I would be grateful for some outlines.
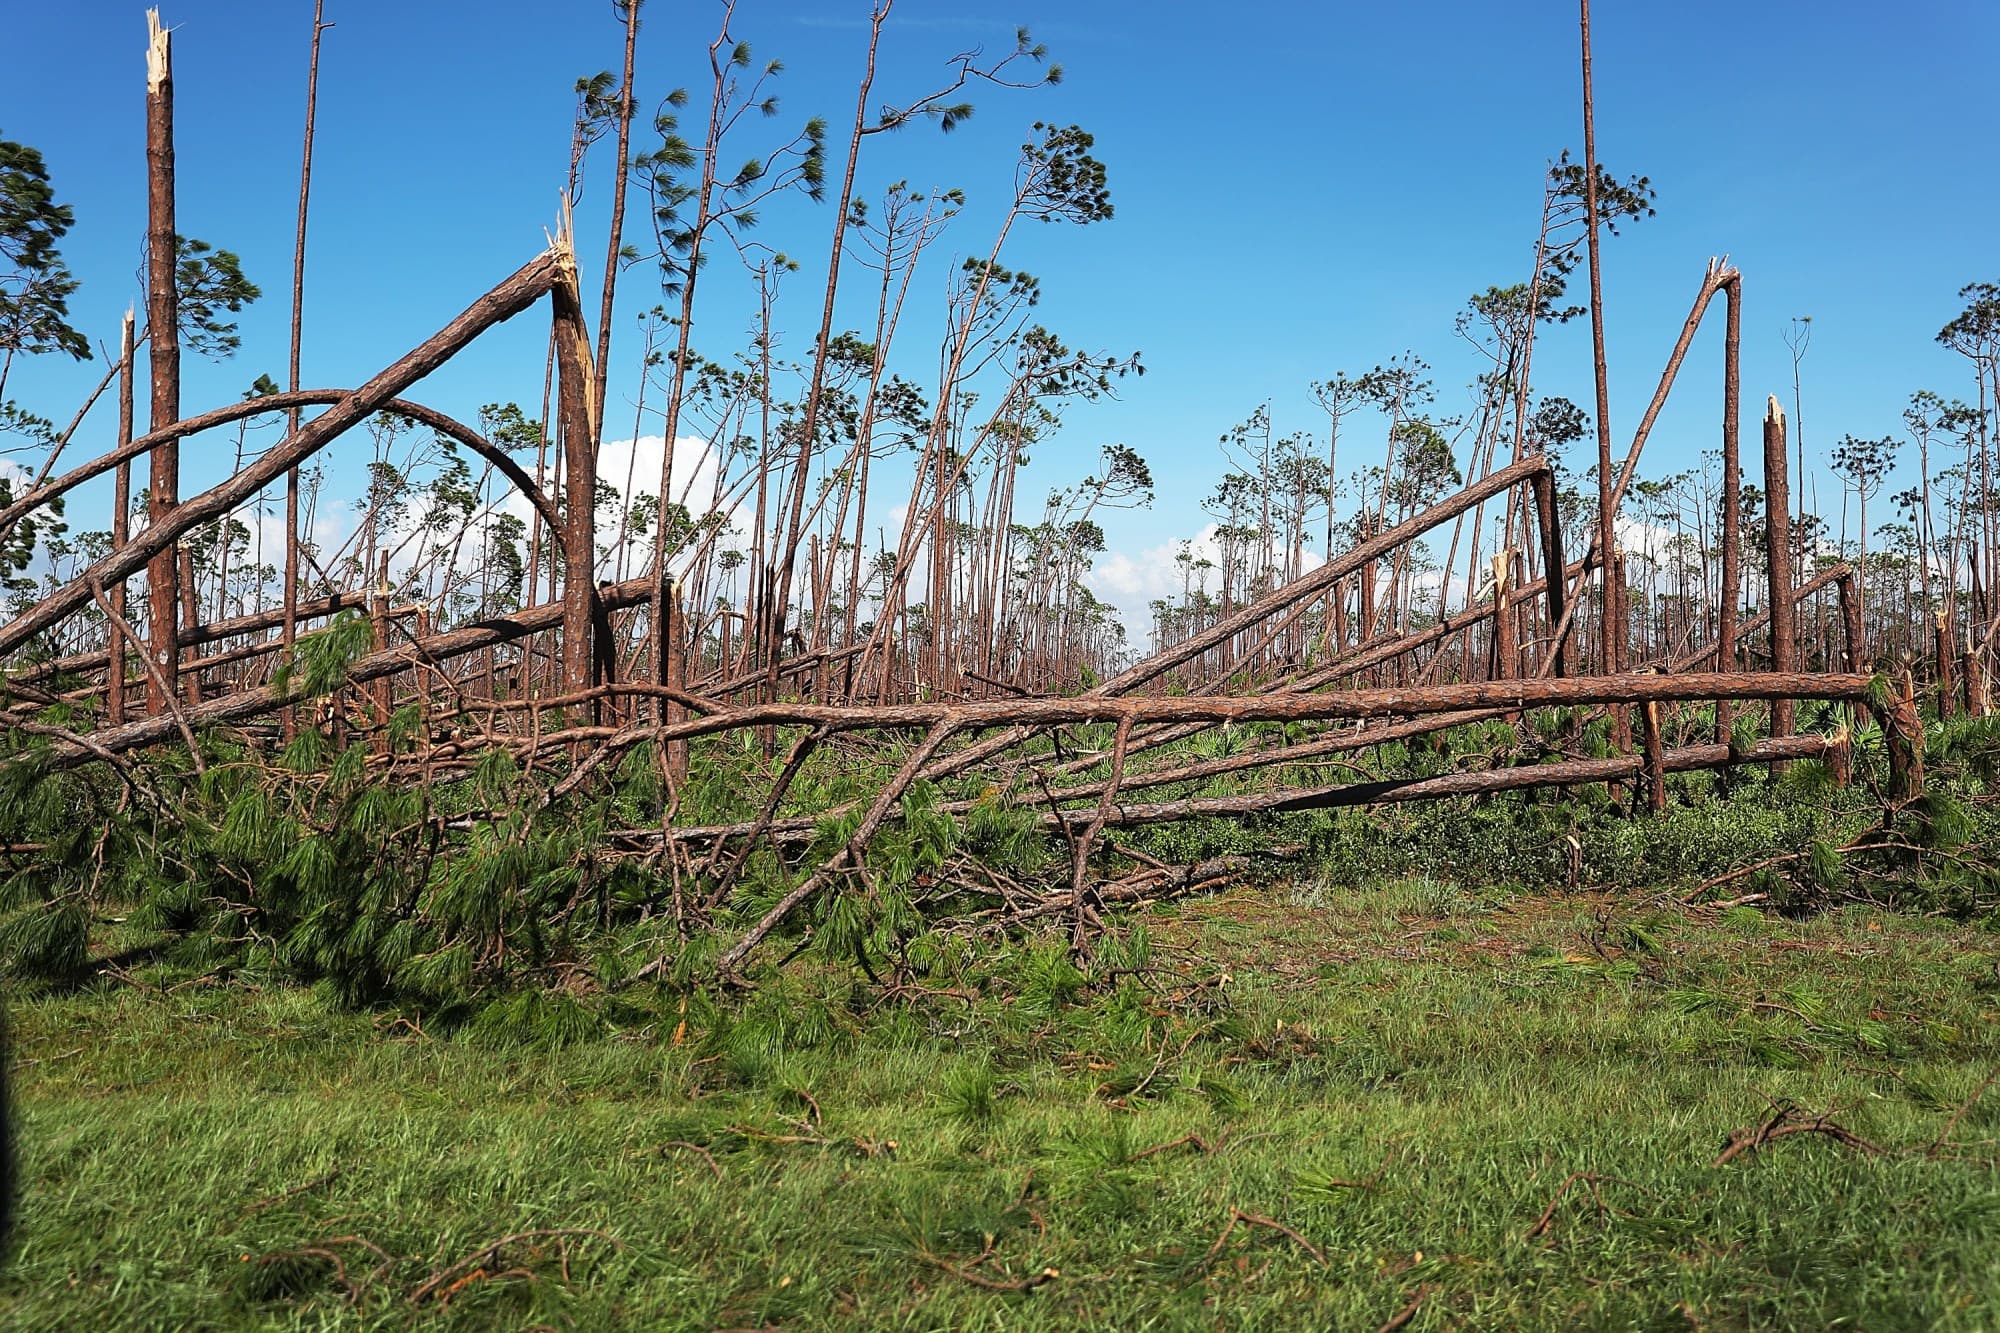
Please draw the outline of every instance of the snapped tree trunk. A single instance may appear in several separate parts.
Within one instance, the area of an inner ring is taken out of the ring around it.
[[[173,129],[173,88],[170,33],[161,25],[158,9],[148,10],[149,42],[147,55],[146,152],[148,171],[148,323],[151,369],[151,429],[156,432],[178,419],[180,359],[176,273],[175,171]],[[178,615],[179,565],[171,546],[162,544],[148,563],[149,606],[148,651],[157,670],[148,677],[148,715],[154,717],[168,710],[178,683]],[[150,523],[157,528],[179,502],[179,442],[163,442],[152,454],[149,483]]]

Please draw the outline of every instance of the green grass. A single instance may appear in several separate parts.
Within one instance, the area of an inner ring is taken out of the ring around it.
[[[2000,1324],[2000,1088],[1980,1094],[2000,1058],[2000,939],[1977,928],[1853,908],[1800,922],[1587,899],[1496,901],[1411,879],[1360,892],[1319,885],[1158,909],[1118,957],[1133,971],[1078,975],[1056,947],[968,963],[938,992],[889,995],[840,975],[802,972],[727,1013],[651,994],[610,1009],[611,1034],[558,1045],[501,1046],[475,1032],[429,1035],[390,1014],[342,1012],[311,990],[113,985],[13,1005],[23,1224],[0,1286],[0,1321],[17,1328],[364,1327],[1376,1328],[1423,1295],[1408,1328],[1990,1328]],[[1801,1133],[1717,1167],[1727,1137],[1786,1103],[1831,1116],[1882,1154]]]

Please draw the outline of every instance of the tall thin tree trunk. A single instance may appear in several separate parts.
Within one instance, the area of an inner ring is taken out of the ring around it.
[[[1601,282],[1597,167],[1589,0],[1580,0],[1585,168],[1585,200],[1598,455],[1600,578],[1603,590],[1601,670],[1608,674],[1619,672],[1622,662],[1622,618],[1618,604],[1619,592],[1614,574],[1616,543],[1612,469],[1612,445]],[[1629,744],[1629,718],[1624,709],[1613,705],[1614,729],[1621,745]]]
[[[775,699],[783,647],[783,624],[798,548],[802,538],[801,528],[822,404],[838,280],[860,149],[866,134],[869,98],[875,76],[878,42],[894,0],[880,0],[872,13],[865,70],[857,95],[856,114],[840,192],[836,201],[821,322],[814,345],[813,364],[799,431],[798,453],[784,512],[785,528],[778,545],[775,579],[765,591],[767,631],[766,697]]]
[[[1766,535],[1767,539],[1768,593],[1773,671],[1791,672],[1796,652],[1792,580],[1790,571],[1789,494],[1785,415],[1774,394],[1769,398],[1764,426]],[[1771,702],[1772,737],[1791,735],[1794,710],[1792,700],[1778,699]]]
[[[1727,672],[1737,670],[1736,627],[1741,571],[1740,390],[1741,281],[1740,273],[1725,284],[1726,317],[1722,436],[1723,461],[1720,589],[1715,597],[1720,606],[1716,631],[1717,656],[1716,671]],[[1727,743],[1732,723],[1732,705],[1727,701],[1717,701],[1716,743]]]
[[[644,0],[620,0],[626,32],[618,124],[617,152],[608,243],[603,280],[592,395],[596,424],[601,432],[605,412],[616,283],[622,249],[622,234],[630,161],[630,128],[635,106],[633,87],[638,11]]]
[[[301,365],[303,283],[312,159],[315,133],[317,76],[322,32],[330,25],[322,22],[323,0],[315,0],[302,150],[300,184],[294,250],[288,374],[288,391],[300,390]],[[289,469],[286,479],[282,641],[287,658],[296,640],[299,575],[299,469]],[[287,434],[296,433],[301,423],[298,408],[288,412]],[[287,731],[293,726],[293,712],[285,711]]]
[[[128,648],[143,648],[126,642],[120,625],[125,621],[127,590],[126,581],[120,578],[108,591],[113,614],[109,629],[107,678],[107,722],[115,728],[124,722]],[[135,313],[129,307],[122,320],[119,389],[118,445],[121,450],[132,442],[135,412]],[[113,551],[121,550],[129,538],[131,462],[123,461],[117,463],[114,486],[114,508],[111,527]]]
[[[151,368],[150,428],[156,432],[178,420],[180,366],[176,274],[175,173],[173,131],[173,89],[170,33],[160,23],[158,9],[150,9],[146,114],[148,181],[148,322]],[[179,652],[177,631],[179,568],[172,546],[161,550],[149,563],[149,652],[158,671],[149,674],[148,715],[154,717],[170,709],[178,683]],[[176,439],[152,450],[149,486],[149,515],[158,524],[178,503],[179,443]]]

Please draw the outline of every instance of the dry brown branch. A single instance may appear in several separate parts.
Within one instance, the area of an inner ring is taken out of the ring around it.
[[[559,626],[562,613],[560,605],[538,607],[509,616],[482,621],[363,656],[349,667],[347,683],[360,684],[426,664],[465,655]],[[187,708],[186,719],[194,728],[236,722],[276,711],[299,697],[274,686],[266,686]],[[170,719],[149,719],[93,733],[87,739],[100,748],[120,751],[158,742],[173,734],[175,727]],[[599,589],[599,599],[607,606],[631,605],[645,598],[649,581],[637,579]],[[1,725],[17,725],[13,719],[6,719]]]
[[[1926,1150],[1926,1156],[1935,1159],[1943,1149],[1960,1122],[1991,1086],[2000,1076],[2000,1066],[1995,1066],[1960,1105],[1956,1107],[1932,1143]]]
[[[1214,1261],[1239,1223],[1275,1231],[1289,1238],[1323,1266],[1327,1266],[1329,1262],[1324,1251],[1290,1227],[1272,1218],[1246,1212],[1232,1205],[1228,1222],[1207,1253],[1199,1267],[1205,1269]]]
[[[1060,1270],[1046,1266],[1038,1272],[1015,1279],[999,1279],[988,1277],[967,1267],[956,1264],[927,1250],[918,1249],[917,1256],[922,1261],[970,1285],[994,1292],[1021,1293],[1030,1292],[1060,1277]]]
[[[1614,1211],[1603,1200],[1601,1189],[1603,1184],[1613,1183],[1644,1191],[1643,1187],[1618,1177],[1594,1173],[1572,1172],[1562,1181],[1539,1218],[1523,1235],[1524,1241],[1539,1238],[1551,1230],[1556,1213],[1561,1203],[1573,1186],[1581,1184],[1588,1186],[1600,1214]]]
[[[412,1305],[420,1305],[440,1289],[474,1270],[490,1266],[507,1246],[527,1241],[550,1239],[560,1242],[571,1237],[602,1239],[622,1251],[625,1247],[623,1243],[605,1231],[588,1228],[543,1228],[514,1233],[483,1245],[455,1263],[437,1271],[412,1291],[408,1299]],[[448,1299],[449,1290],[439,1298]]]
[[[157,691],[160,704],[182,736],[197,774],[205,775],[206,767],[194,734],[166,672],[152,653],[140,653],[140,658],[147,675]],[[90,581],[90,593],[113,626],[131,642],[141,642],[132,626],[115,608],[100,582],[93,577]]]
[[[1859,1137],[1833,1121],[1830,1112],[1810,1117],[1792,1102],[1783,1101],[1774,1104],[1772,1114],[1759,1125],[1741,1128],[1730,1133],[1727,1145],[1711,1165],[1722,1166],[1746,1153],[1758,1150],[1783,1137],[1798,1134],[1813,1134],[1825,1136],[1869,1156],[1880,1156],[1886,1151],[1882,1147]]]
[[[670,1140],[657,1145],[656,1151],[663,1153],[670,1149],[677,1149],[693,1153],[700,1157],[717,1181],[723,1180],[723,1171],[710,1152],[699,1145],[684,1140]]]
[[[1414,1319],[1430,1293],[1431,1289],[1428,1285],[1420,1285],[1407,1304],[1378,1328],[1377,1333],[1395,1333],[1406,1326]]]
[[[298,1186],[260,1199],[246,1208],[246,1213],[254,1213],[282,1201],[319,1188],[339,1178],[343,1173],[343,1168],[337,1168]]]

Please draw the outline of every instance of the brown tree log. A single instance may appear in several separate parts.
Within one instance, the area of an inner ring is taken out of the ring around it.
[[[193,626],[182,633],[182,647],[193,647],[237,636],[268,631],[281,627],[285,612],[281,609],[273,609]],[[5,684],[33,683],[61,675],[103,669],[111,656],[103,649],[50,660],[6,677]],[[341,593],[298,604],[296,614],[301,621],[334,615],[343,610],[365,608],[370,594],[366,589]]]
[[[1104,821],[1106,827],[1123,827],[1205,817],[1240,817],[1342,807],[1397,803],[1552,786],[1584,785],[1631,778],[1641,773],[1646,762],[1637,754],[1598,760],[1580,760],[1451,774],[1433,778],[1352,783],[1320,788],[1113,806]],[[1683,772],[1741,763],[1780,763],[1803,758],[1821,758],[1844,741],[1835,737],[1797,736],[1762,742],[1738,756],[1726,745],[1706,745],[1665,750],[1660,758],[1663,772]],[[1089,823],[1095,811],[1068,810],[1042,817],[1045,826]]]
[[[1089,692],[1092,696],[1124,695],[1256,625],[1297,602],[1320,595],[1333,584],[1445,522],[1520,483],[1547,472],[1547,462],[1538,454],[1503,468],[1410,519],[1386,531],[1265,595],[1206,629],[1101,683]]]

